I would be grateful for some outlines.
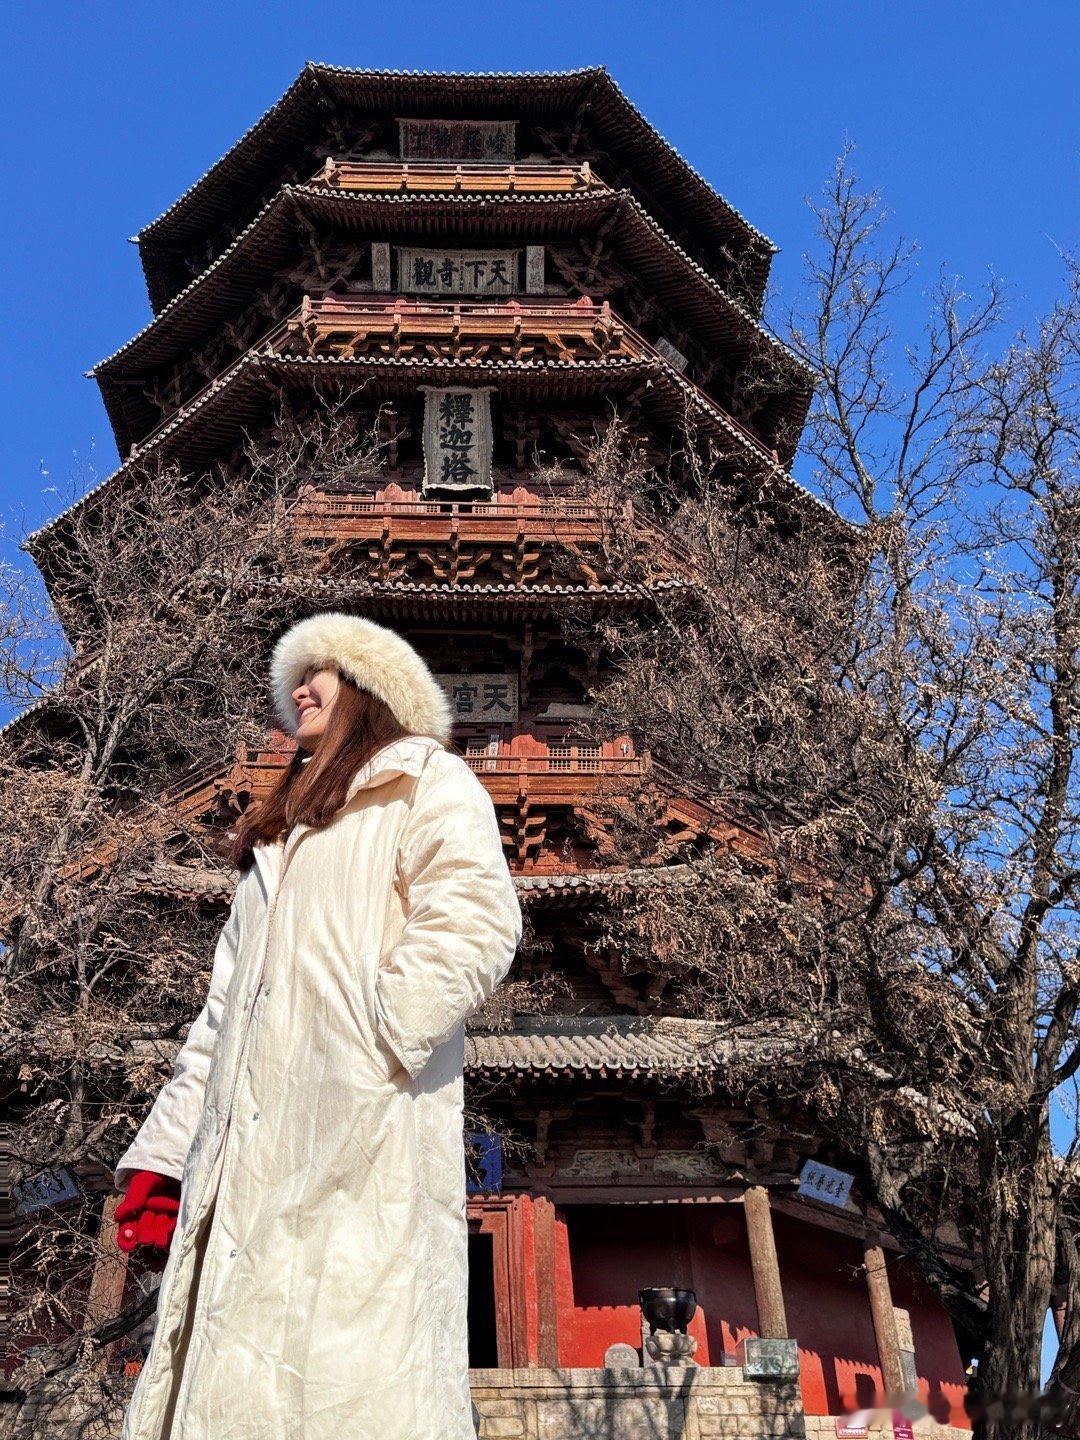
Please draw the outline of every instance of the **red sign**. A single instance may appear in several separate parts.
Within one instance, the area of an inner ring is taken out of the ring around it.
[[[915,1440],[914,1423],[900,1412],[893,1411],[893,1434],[894,1440]]]

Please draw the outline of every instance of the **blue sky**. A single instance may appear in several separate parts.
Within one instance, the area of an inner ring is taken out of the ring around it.
[[[772,4],[581,0],[573,4],[515,0],[467,5],[408,0],[404,3],[188,3],[172,7],[116,3],[29,3],[7,6],[1,195],[8,212],[0,232],[3,314],[0,516],[11,539],[49,516],[74,475],[110,472],[117,457],[95,387],[82,372],[141,328],[149,314],[131,235],[183,191],[280,95],[308,59],[379,68],[545,69],[604,63],[636,104],[701,173],[782,247],[773,275],[785,295],[796,288],[810,227],[803,197],[818,190],[845,137],[857,141],[860,173],[885,189],[899,224],[922,244],[928,275],[942,262],[975,284],[991,269],[1012,283],[1018,321],[1048,304],[1060,277],[1056,246],[1075,244],[1077,232],[1075,54],[1080,46],[1080,8],[1068,3],[924,3],[773,0]]]

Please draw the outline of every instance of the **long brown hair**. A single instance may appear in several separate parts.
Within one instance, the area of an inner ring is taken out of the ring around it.
[[[318,828],[327,825],[344,803],[348,787],[355,774],[378,749],[408,733],[384,702],[339,673],[340,686],[331,706],[327,729],[309,760],[300,746],[270,792],[261,801],[250,804],[239,821],[228,851],[233,864],[242,871],[252,865],[254,845],[277,841],[299,822]]]

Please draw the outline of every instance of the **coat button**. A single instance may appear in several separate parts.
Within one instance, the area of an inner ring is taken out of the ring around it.
[[[236,1248],[232,1248],[229,1252],[230,1258],[234,1258],[238,1253]]]
[[[260,1117],[260,1111],[254,1111],[252,1117],[253,1121],[257,1121]]]

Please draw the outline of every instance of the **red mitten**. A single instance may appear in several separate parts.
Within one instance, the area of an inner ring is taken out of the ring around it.
[[[162,1251],[160,1255],[145,1257],[154,1269],[163,1268],[179,1210],[180,1182],[171,1177],[148,1171],[138,1171],[134,1175],[114,1213],[114,1217],[118,1225],[117,1242],[120,1248],[128,1253],[143,1247]]]

